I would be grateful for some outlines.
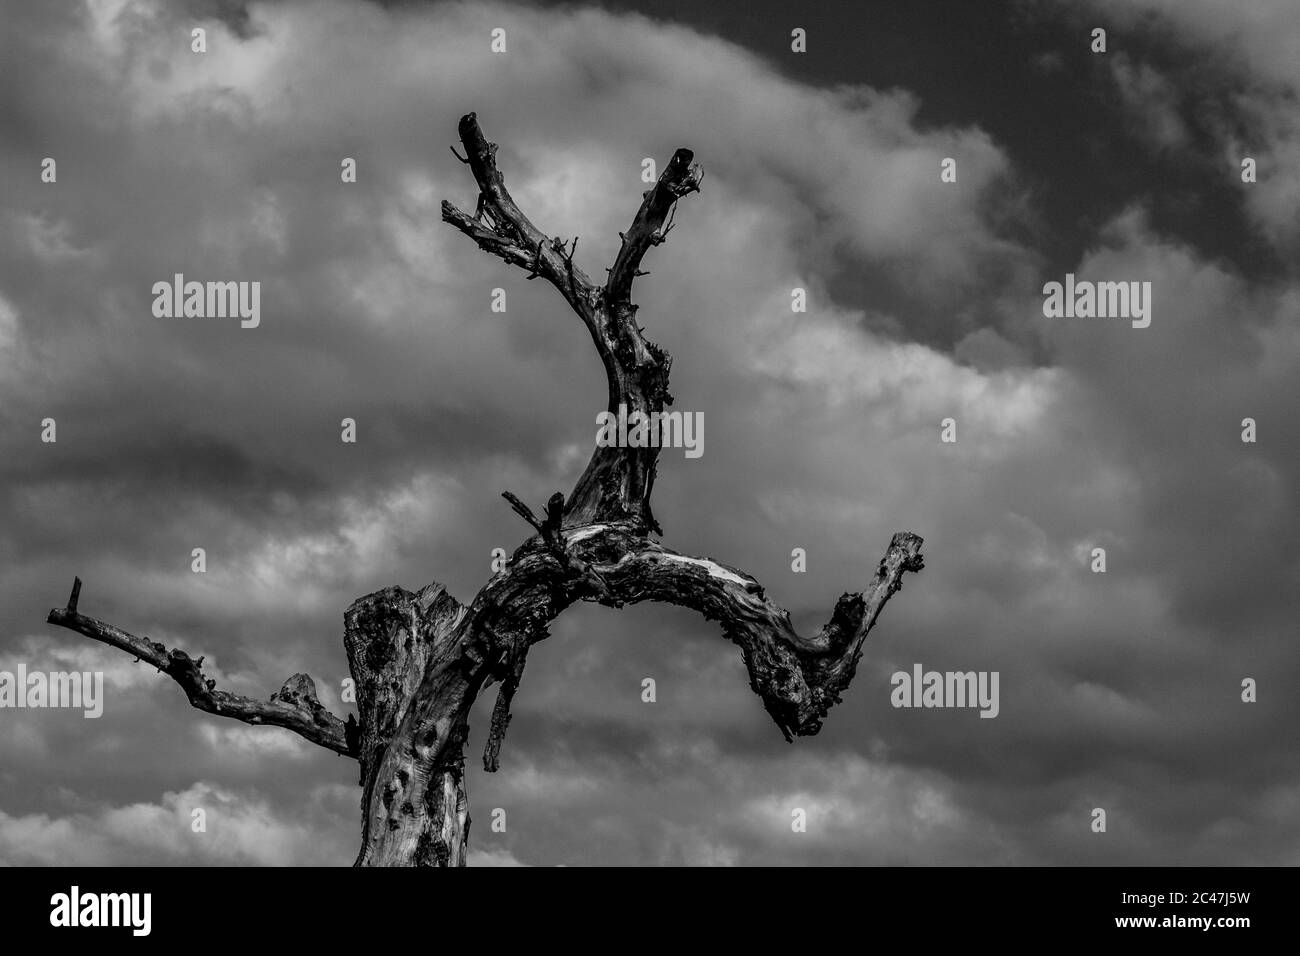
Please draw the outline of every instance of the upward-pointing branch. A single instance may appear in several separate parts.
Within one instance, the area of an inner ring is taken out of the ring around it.
[[[442,218],[475,240],[482,249],[547,280],[556,288],[589,328],[599,348],[601,341],[595,318],[599,290],[575,262],[565,240],[545,236],[515,204],[496,164],[497,144],[486,141],[473,112],[460,119],[458,131],[466,152],[467,162],[480,190],[475,215],[468,215],[446,200],[441,203]]]
[[[641,260],[650,247],[662,243],[666,237],[665,223],[678,200],[699,188],[702,172],[701,167],[692,164],[694,154],[690,149],[678,148],[658,181],[646,194],[629,230],[622,235],[622,244],[606,284],[606,300],[612,304],[629,303],[633,279],[638,275]]]

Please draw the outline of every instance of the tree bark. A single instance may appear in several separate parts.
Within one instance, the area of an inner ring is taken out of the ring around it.
[[[280,726],[359,762],[364,829],[356,866],[461,866],[467,861],[470,820],[464,781],[464,754],[470,710],[481,690],[500,682],[483,757],[485,770],[497,771],[511,706],[531,645],[548,637],[549,623],[577,600],[616,607],[652,600],[690,608],[719,623],[725,636],[739,646],[752,688],[787,740],[815,733],[853,678],[866,636],[906,574],[923,568],[920,536],[897,532],[863,591],[842,595],[820,632],[805,637],[794,632],[788,612],[772,602],[751,575],[711,559],[680,554],[653,539],[662,532],[650,504],[659,448],[597,447],[570,495],[552,494],[540,518],[510,491],[502,494],[534,531],[467,605],[460,603],[436,582],[415,593],[393,586],[356,600],[344,614],[344,642],[356,688],[358,720],[341,721],[319,705],[311,678],[296,674],[267,702],[219,692],[189,656],[78,613],[79,578],[66,608],[52,610],[47,620],[134,654],[176,679],[196,708],[253,723]],[[668,354],[643,336],[630,293],[644,256],[670,233],[677,201],[699,189],[702,173],[688,149],[679,149],[643,199],[603,285],[596,285],[572,260],[577,245],[543,235],[515,204],[496,165],[496,146],[485,139],[472,112],[461,119],[458,132],[480,194],[473,216],[444,201],[441,217],[488,252],[553,284],[587,328],[608,376],[608,410],[652,414],[671,404]]]

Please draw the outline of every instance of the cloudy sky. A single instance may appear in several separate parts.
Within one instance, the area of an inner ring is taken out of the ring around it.
[[[473,864],[1300,864],[1299,654],[1300,482],[1300,12],[1291,0],[824,4],[670,2],[575,4],[5,0],[0,43],[0,447],[0,670],[103,670],[104,717],[63,710],[0,710],[0,863],[350,864],[360,838],[356,765],[282,732],[195,713],[172,681],[44,620],[80,574],[82,611],[205,657],[223,687],[265,698],[295,671],[310,672],[330,709],[343,715],[342,612],[355,598],[390,584],[443,583],[466,602],[488,578],[493,548],[513,550],[529,530],[498,496],[506,488],[537,504],[574,483],[590,452],[606,386],[587,334],[553,290],[481,252],[438,217],[442,198],[473,209],[473,179],[449,151],[461,113],[476,111],[520,206],[550,235],[581,236],[577,260],[600,276],[641,198],[641,161],[689,145],[707,173],[634,291],[648,335],[672,353],[675,407],[705,414],[705,455],[663,454],[654,502],[668,545],[748,569],[806,630],[821,626],[838,594],[861,587],[896,530],[922,534],[927,565],[881,615],[854,683],[819,735],[787,744],[749,688],[738,652],[712,625],[674,607],[572,608],[531,654],[497,775],[480,770],[490,696],[474,709],[468,766]],[[1000,672],[1000,714],[892,708],[890,674],[913,667]],[[178,272],[200,280],[260,280],[262,321],[154,318],[151,285]],[[1042,285],[1065,276],[1153,283],[1153,322],[1043,317]],[[340,183],[341,158],[357,159],[358,183]],[[358,443],[339,441],[341,418],[357,419]],[[207,29],[207,53],[190,52],[192,27]],[[943,158],[957,159],[958,182],[939,182]],[[792,288],[808,290],[808,312],[791,313]],[[1092,548],[1107,549],[1107,573],[1090,572]],[[57,183],[40,182],[42,158],[57,160]],[[1092,808],[1107,809],[1107,833],[1090,831]],[[191,573],[192,548],[206,548],[207,573]],[[1241,442],[1242,418],[1258,421],[1258,442]],[[807,549],[807,574],[791,573],[794,547]],[[656,678],[658,702],[641,702],[642,678]],[[1241,702],[1243,678],[1258,681],[1258,703]],[[957,420],[957,444],[939,441],[945,417]],[[490,311],[493,287],[507,290],[507,313]],[[57,420],[57,443],[40,442],[43,418]],[[190,832],[194,807],[207,810],[208,832]],[[1240,181],[1245,156],[1257,160],[1258,183]],[[790,831],[794,807],[808,811],[807,833]],[[793,28],[807,30],[807,53],[790,51]],[[1107,29],[1107,53],[1088,49],[1097,26]],[[507,810],[506,833],[488,827],[495,807]]]

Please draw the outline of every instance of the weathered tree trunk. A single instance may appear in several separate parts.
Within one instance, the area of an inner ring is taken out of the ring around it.
[[[394,586],[355,601],[345,614],[345,645],[356,688],[357,706],[360,716],[359,760],[363,812],[363,841],[356,865],[393,865],[409,862],[419,865],[465,865],[469,823],[463,768],[463,743],[467,727],[465,716],[473,700],[455,670],[456,657],[445,653],[465,609],[440,586],[432,585],[415,594]],[[378,773],[403,718],[432,664],[440,690],[439,701],[447,714],[441,757],[426,769],[417,769],[414,751],[405,755],[406,761],[392,775],[402,784],[401,792],[390,783],[376,788]]]
[[[197,660],[78,613],[79,579],[65,608],[51,610],[48,620],[134,654],[176,679],[196,708],[254,723],[281,726],[359,762],[364,828],[356,866],[458,866],[466,863],[470,820],[463,776],[469,711],[483,688],[500,683],[483,758],[485,769],[495,772],[528,649],[548,636],[549,623],[577,600],[614,607],[651,600],[691,608],[720,623],[725,636],[740,647],[751,684],[786,738],[814,734],[852,679],[867,633],[906,572],[921,570],[920,537],[897,532],[864,592],[842,595],[820,633],[808,638],[793,632],[788,612],[771,602],[753,577],[711,559],[682,555],[653,540],[661,531],[650,506],[659,446],[646,447],[598,447],[570,495],[552,494],[541,518],[511,492],[502,493],[534,532],[468,604],[461,604],[436,582],[415,593],[391,586],[355,601],[345,614],[345,645],[355,685],[359,720],[341,721],[319,705],[311,678],[296,674],[267,702],[216,691]],[[678,149],[656,184],[646,193],[604,285],[594,284],[572,260],[576,245],[545,237],[511,199],[495,162],[496,146],[485,140],[472,113],[461,119],[458,131],[480,193],[473,217],[444,201],[441,216],[487,251],[552,283],[586,325],[608,375],[608,410],[651,415],[671,404],[668,354],[644,338],[629,294],[644,254],[667,238],[677,201],[699,188],[701,173],[690,150]]]

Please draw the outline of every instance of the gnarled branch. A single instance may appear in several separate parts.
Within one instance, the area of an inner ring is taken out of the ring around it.
[[[461,625],[467,635],[479,628],[488,642],[501,631],[520,631],[529,645],[546,638],[548,623],[577,599],[617,607],[651,600],[697,610],[708,620],[718,620],[726,636],[740,647],[752,687],[787,738],[816,734],[823,718],[851,682],[867,636],[890,597],[901,588],[904,574],[922,570],[921,537],[907,532],[896,533],[863,591],[841,595],[827,623],[813,636],[796,633],[788,611],[773,602],[752,575],[711,559],[681,554],[648,537],[632,524],[587,525],[564,533],[563,555],[529,542],[516,553],[506,570],[483,589],[470,606]]]
[[[852,681],[865,639],[889,598],[901,588],[904,573],[922,570],[921,537],[907,532],[896,533],[865,590],[841,595],[826,626],[809,638],[795,632],[788,611],[771,601],[760,584],[749,574],[710,559],[683,555],[649,539],[635,540],[617,528],[583,528],[570,537],[580,562],[589,561],[607,587],[607,593],[589,599],[618,606],[649,600],[690,608],[721,624],[724,634],[740,647],[752,686],[786,738],[816,734],[826,713]]]
[[[600,333],[596,326],[596,302],[600,291],[574,262],[565,242],[544,235],[516,205],[496,164],[496,144],[487,142],[472,112],[460,119],[458,130],[469,165],[480,190],[475,215],[471,217],[446,200],[441,203],[442,218],[472,238],[485,250],[548,280],[570,304],[588,326],[600,347]]]
[[[282,727],[293,731],[308,741],[347,756],[358,756],[345,723],[323,707],[317,698],[314,681],[306,674],[295,674],[268,700],[258,700],[215,689],[215,682],[205,677],[201,668],[203,658],[194,659],[180,649],[168,649],[165,645],[129,633],[114,626],[79,613],[77,608],[82,581],[76,577],[67,607],[51,609],[46,623],[68,628],[100,642],[127,652],[169,676],[181,686],[192,706],[207,713],[236,719],[250,724]]]

